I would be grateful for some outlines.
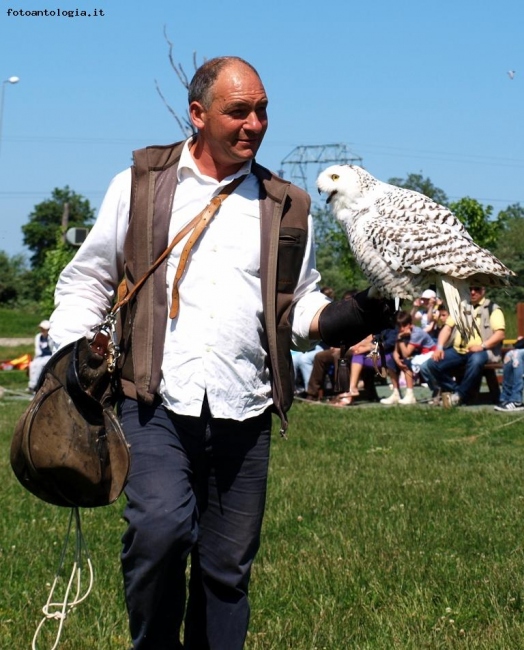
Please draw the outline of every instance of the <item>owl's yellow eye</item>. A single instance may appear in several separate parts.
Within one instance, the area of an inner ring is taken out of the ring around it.
[[[332,180],[335,181],[339,179],[339,175],[337,174],[332,174],[331,177]]]

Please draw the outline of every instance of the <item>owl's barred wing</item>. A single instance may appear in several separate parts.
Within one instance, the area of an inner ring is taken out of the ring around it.
[[[399,219],[403,222],[417,224],[421,227],[425,227],[430,222],[436,224],[453,236],[459,235],[467,239],[472,239],[464,226],[449,209],[433,201],[420,193],[382,183],[380,187],[384,190],[374,202],[374,207],[378,215],[391,219]]]
[[[420,274],[424,272],[464,279],[477,275],[491,275],[506,279],[514,274],[488,251],[478,246],[469,238],[458,236],[456,232],[437,224],[426,222],[422,228],[418,223],[407,222],[403,219],[395,219],[391,214],[386,218],[379,218],[366,223],[365,234],[373,244],[374,250],[398,273]]]

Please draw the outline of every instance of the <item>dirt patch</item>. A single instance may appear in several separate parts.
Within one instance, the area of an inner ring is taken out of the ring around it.
[[[34,338],[30,337],[26,338],[0,338],[0,346],[15,347],[20,345],[24,345],[29,344],[34,342]]]

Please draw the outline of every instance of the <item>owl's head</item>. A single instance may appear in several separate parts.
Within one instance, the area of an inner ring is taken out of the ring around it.
[[[333,211],[336,215],[342,208],[354,209],[357,201],[363,198],[364,195],[377,181],[367,172],[360,167],[351,165],[333,165],[322,171],[318,177],[316,182],[319,192],[329,194],[326,202],[330,204]]]

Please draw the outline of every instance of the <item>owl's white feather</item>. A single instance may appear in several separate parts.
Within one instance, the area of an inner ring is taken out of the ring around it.
[[[476,245],[464,226],[449,209],[416,192],[381,182],[360,167],[349,165],[334,165],[321,172],[316,182],[320,192],[326,193],[333,212],[345,229],[351,249],[365,276],[381,294],[391,298],[415,299],[430,285],[436,285],[442,292],[449,310],[462,336],[467,339],[476,331],[469,302],[469,286],[506,286],[515,274],[487,250]]]

